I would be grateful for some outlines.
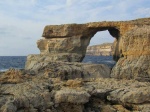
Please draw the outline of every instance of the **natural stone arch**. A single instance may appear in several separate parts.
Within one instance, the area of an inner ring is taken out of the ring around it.
[[[38,47],[40,50],[40,55],[29,55],[27,59],[26,66],[26,70],[37,70],[37,67],[41,68],[40,67],[41,62],[61,61],[64,62],[81,62],[86,53],[86,49],[88,45],[90,40],[94,35],[97,31],[99,31],[108,30],[112,36],[116,38],[115,47],[114,58],[117,62],[112,71],[111,76],[115,78],[119,78],[134,79],[138,78],[139,79],[149,80],[150,74],[150,40],[150,18],[142,18],[144,19],[140,19],[129,21],[122,21],[114,22],[110,21],[86,23],[87,24],[75,24],[53,25],[49,25],[45,27],[43,33],[42,37],[45,37],[37,42]]]
[[[42,39],[37,42],[38,47],[42,53],[40,54],[49,55],[51,56],[48,56],[52,58],[52,60],[57,60],[73,62],[81,62],[85,56],[87,47],[89,44],[91,39],[97,32],[101,31],[108,30],[108,31],[112,37],[116,38],[116,45],[114,51],[114,60],[116,60],[117,61],[121,55],[120,56],[121,50],[119,49],[120,33],[120,29],[119,27],[115,25],[111,25],[107,24],[106,25],[101,24],[96,27],[94,26],[95,27],[91,26],[96,23],[91,24],[74,24],[56,25],[46,26],[42,36],[46,39]],[[58,57],[58,53],[59,55],[61,57]],[[56,53],[57,55],[57,56],[55,55]]]

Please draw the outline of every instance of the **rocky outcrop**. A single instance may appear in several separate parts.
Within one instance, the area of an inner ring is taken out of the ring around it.
[[[27,57],[26,68],[22,71],[13,69],[0,74],[0,112],[135,112],[149,112],[150,108],[150,38],[150,18],[145,18],[131,21],[109,22],[96,22],[84,24],[76,24],[54,25],[46,26],[43,33],[44,38],[36,42],[41,53],[38,55],[30,55]],[[117,62],[111,71],[110,68],[105,65],[99,64],[88,64],[78,63],[84,58],[88,44],[93,35],[98,31],[108,30],[111,35],[117,40],[114,43],[114,58]]]
[[[143,81],[150,81],[150,26],[148,25],[138,25],[140,26],[136,27],[130,31],[128,31],[123,37],[122,35],[121,41],[122,39],[121,43],[122,49],[121,48],[122,56],[118,61],[112,71],[111,75],[112,77],[120,79],[121,78],[131,79],[135,79]]]
[[[97,56],[112,56],[113,54],[112,49],[113,51],[113,44],[111,43],[105,43],[98,45],[88,46],[86,51],[86,55]]]
[[[44,74],[44,73],[48,75],[50,76],[48,77],[54,78],[58,78],[58,76],[61,80],[65,80],[79,78],[85,79],[90,78],[100,78],[98,77],[105,78],[110,78],[110,73],[111,69],[107,66],[102,64],[92,64],[76,63],[60,62],[47,62],[43,61],[42,63],[42,60],[37,60],[39,61],[41,62],[39,63],[38,64],[36,59],[32,65],[32,69],[28,69],[28,71],[38,74]],[[29,68],[31,68],[30,65]]]
[[[124,112],[134,112],[132,111],[141,112],[148,112],[150,109],[150,83],[146,82],[140,82],[133,80],[121,80],[106,78],[87,78],[89,79],[78,78],[66,80],[62,80],[59,78],[51,78],[50,75],[44,74],[30,74],[22,71],[14,70],[10,70],[0,76],[0,77],[7,77],[8,74],[18,78],[17,80],[13,81],[11,76],[6,79],[0,81],[0,111],[3,112],[92,112],[90,111],[99,112],[117,112],[115,111]],[[28,79],[21,80],[28,75]],[[20,75],[23,77],[16,77]],[[53,67],[51,70],[55,70]]]
[[[66,54],[68,57],[65,58],[71,57],[67,60],[73,62],[73,61],[80,62],[83,58],[85,55],[86,49],[92,37],[99,31],[101,31],[108,30],[111,36],[115,38],[116,38],[116,46],[114,56],[116,59],[117,60],[123,55],[125,55],[123,51],[122,52],[123,48],[127,47],[128,45],[124,44],[124,47],[122,44],[126,38],[127,35],[132,38],[132,35],[135,33],[131,31],[133,31],[139,28],[143,28],[149,26],[149,18],[144,18],[146,19],[139,19],[131,21],[111,22],[96,22],[84,24],[74,24],[54,25],[50,25],[45,27],[43,33],[43,35],[41,35],[45,38],[40,40],[37,43],[39,48],[41,52],[41,54],[48,54],[52,55],[57,54],[64,56]],[[146,28],[144,33],[148,31],[147,30],[150,28]],[[148,34],[147,36],[146,34],[147,38],[149,38]],[[136,45],[138,44],[134,43],[132,43]],[[130,31],[132,34],[129,34]],[[60,60],[63,61],[64,61],[64,59]],[[139,36],[142,34],[138,35]],[[74,58],[77,57],[79,58]]]
[[[40,50],[40,55],[32,55],[28,56],[26,66],[26,70],[30,70],[33,69],[35,70],[34,66],[39,63],[44,62],[44,63],[53,61],[74,62],[81,62],[84,57],[86,53],[87,46],[88,46],[91,39],[96,33],[96,32],[101,31],[108,30],[111,36],[115,38],[116,38],[116,40],[114,44],[113,53],[114,60],[118,61],[116,65],[113,69],[111,73],[111,77],[121,79],[123,78],[128,79],[133,79],[144,80],[146,81],[150,79],[150,64],[149,66],[150,60],[150,18],[142,18],[144,19],[140,19],[129,21],[122,21],[114,22],[110,21],[86,23],[87,24],[75,24],[53,25],[49,25],[44,28],[43,35],[43,39],[40,39],[37,43],[37,45]]]

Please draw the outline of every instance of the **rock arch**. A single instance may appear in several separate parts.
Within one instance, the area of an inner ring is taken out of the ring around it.
[[[140,19],[129,21],[123,21],[113,22],[111,21],[95,22],[83,24],[75,24],[53,25],[49,25],[45,27],[42,35],[43,39],[38,40],[37,45],[40,50],[40,55],[29,55],[27,59],[26,66],[26,70],[33,69],[35,64],[40,63],[40,61],[46,62],[49,61],[53,61],[74,62],[81,62],[85,55],[86,51],[86,49],[89,43],[91,38],[99,31],[108,30],[110,34],[111,35],[116,38],[114,53],[114,58],[117,62],[116,66],[114,67],[112,71],[111,76],[115,78],[125,78],[129,79],[133,78],[146,79],[150,80],[149,78],[150,76],[150,18],[142,18],[144,19]],[[141,73],[143,74],[141,77]]]
[[[90,24],[73,24],[59,25],[54,25],[46,26],[44,30],[43,35],[41,35],[45,38],[40,40],[37,43],[38,47],[40,50],[41,54],[54,56],[56,60],[66,61],[73,62],[81,62],[84,57],[86,53],[86,49],[92,37],[99,31],[101,31],[108,30],[111,36],[115,38],[118,42],[120,35],[120,29],[115,26],[104,25],[102,26],[92,27],[89,25],[98,24],[96,23]],[[119,53],[120,52],[116,50],[114,55],[118,55]],[[61,57],[62,55],[62,58],[57,59],[58,53]],[[54,58],[52,59],[53,61],[54,59]],[[67,58],[64,58],[65,57]]]

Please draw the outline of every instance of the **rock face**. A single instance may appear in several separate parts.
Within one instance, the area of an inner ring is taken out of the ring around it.
[[[135,79],[149,81],[150,77],[150,18],[142,18],[144,19],[140,19],[129,21],[122,21],[114,22],[110,21],[106,22],[107,21],[101,22],[95,22],[83,24],[75,24],[53,25],[49,25],[44,28],[43,35],[42,34],[43,39],[38,40],[37,45],[40,50],[40,55],[32,55],[28,56],[26,66],[26,70],[30,70],[34,69],[35,71],[35,65],[39,65],[39,63],[44,62],[58,61],[69,62],[81,62],[84,57],[86,53],[87,46],[88,46],[91,39],[96,33],[96,32],[101,31],[108,30],[111,36],[117,39],[116,40],[114,45],[113,54],[114,60],[118,61],[117,62],[116,66],[114,67],[111,73],[111,77],[121,79],[123,78],[128,79]]]
[[[51,78],[50,75],[44,74],[30,74],[22,71],[14,70],[10,70],[5,73],[0,75],[0,79],[2,79],[0,82],[0,112],[118,112],[149,112],[150,108],[150,83],[146,82],[140,82],[133,80],[120,80],[108,78],[87,78],[89,79],[78,78],[66,80],[62,80],[59,78]],[[55,67],[50,69],[54,72]],[[12,76],[14,77],[8,77],[8,75]]]
[[[122,40],[122,45],[121,43],[122,49],[122,56],[118,61],[116,65],[113,69],[111,75],[112,73],[112,77],[117,78],[135,79],[140,80],[150,81],[150,26],[148,25],[139,25],[139,26],[135,28],[130,31],[129,31],[121,38]]]
[[[111,43],[105,43],[98,45],[88,46],[86,51],[86,55],[100,56],[111,56],[114,54],[112,52],[113,48],[113,44]]]
[[[51,75],[48,77],[54,78],[58,78],[58,76],[61,80],[65,80],[79,78],[85,79],[90,78],[100,78],[98,77],[105,78],[110,78],[110,70],[111,72],[110,68],[105,65],[101,64],[92,64],[76,63],[60,62],[47,62],[43,61],[43,62],[39,60],[40,62],[41,63],[33,63],[32,67],[33,68],[28,70],[28,71],[32,71],[37,74],[42,74],[46,73],[47,75]],[[36,60],[34,61],[36,62]]]

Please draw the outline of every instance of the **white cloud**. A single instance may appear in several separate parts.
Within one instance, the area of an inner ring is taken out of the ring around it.
[[[140,15],[138,16],[149,17],[150,15],[150,8],[146,8],[142,7],[144,8],[140,8],[135,11],[135,14]]]
[[[72,5],[74,0],[66,0],[66,5],[69,7]]]
[[[33,53],[37,53],[39,52],[36,46],[36,41],[40,38],[44,25],[38,23],[38,25],[36,22],[28,20],[21,20],[17,18],[8,16],[6,15],[0,14],[0,33],[0,51],[4,51],[2,52],[0,52],[0,55],[25,55]],[[23,38],[30,38],[28,37],[32,38],[29,40]]]
[[[37,0],[4,0],[6,1],[2,0],[0,1],[0,5],[3,5],[10,6],[6,8],[8,8],[11,6],[15,8],[20,7],[28,7],[32,6],[36,4]]]

